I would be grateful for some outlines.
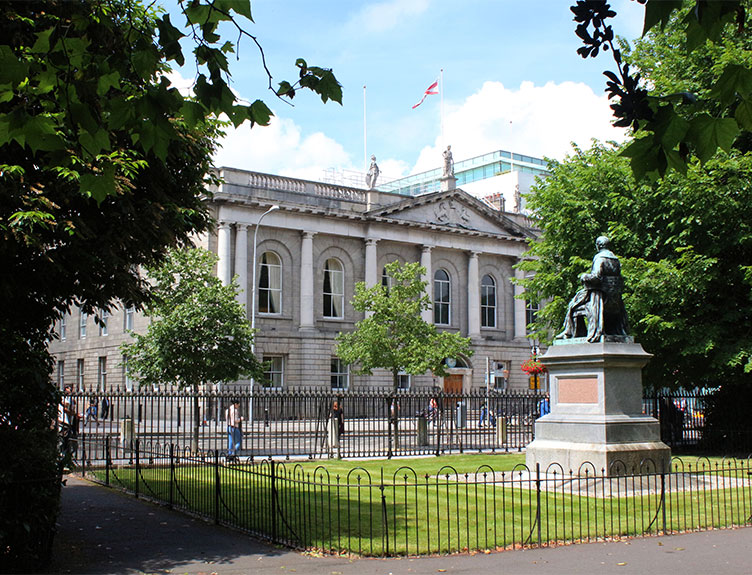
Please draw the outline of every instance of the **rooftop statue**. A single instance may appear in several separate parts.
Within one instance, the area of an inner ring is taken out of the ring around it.
[[[555,339],[566,339],[586,337],[588,342],[604,341],[608,335],[620,341],[628,337],[628,324],[626,312],[622,299],[623,280],[621,276],[620,262],[609,248],[609,239],[603,235],[596,239],[597,254],[594,256],[590,273],[583,273],[580,277],[583,286],[570,301],[564,324],[564,329]]]
[[[380,171],[376,161],[375,155],[371,155],[371,163],[368,171],[366,175],[366,184],[369,190],[375,188],[377,179],[379,175]]]

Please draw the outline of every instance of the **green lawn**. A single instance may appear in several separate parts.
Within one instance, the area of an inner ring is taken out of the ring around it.
[[[266,462],[217,467],[182,460],[173,466],[142,466],[137,480],[133,466],[110,469],[110,483],[146,495],[185,510],[291,545],[334,552],[347,551],[365,555],[438,553],[551,542],[588,540],[662,531],[664,523],[668,532],[748,524],[752,521],[752,488],[747,484],[735,485],[731,480],[749,479],[749,462],[706,462],[707,466],[716,469],[716,487],[696,487],[667,494],[665,507],[661,505],[660,477],[613,480],[597,487],[581,479],[538,493],[534,481],[516,481],[523,454],[465,455],[404,460],[338,461],[270,464]],[[481,482],[471,482],[475,472],[480,473]],[[103,470],[95,471],[104,480]]]

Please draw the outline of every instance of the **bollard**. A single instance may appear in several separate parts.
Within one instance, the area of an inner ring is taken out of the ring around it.
[[[507,420],[505,416],[497,417],[496,426],[496,439],[498,447],[503,447],[507,441]]]
[[[417,417],[417,446],[426,446],[429,444],[428,437],[427,418],[422,414]]]

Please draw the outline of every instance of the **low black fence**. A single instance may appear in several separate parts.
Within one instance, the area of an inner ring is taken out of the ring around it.
[[[342,392],[316,390],[252,391],[247,388],[210,392],[142,390],[135,392],[76,392],[72,397],[80,416],[75,428],[79,444],[86,443],[89,461],[103,461],[106,440],[114,437],[123,443],[137,439],[152,444],[172,444],[198,452],[224,451],[227,446],[226,410],[233,399],[238,399],[243,420],[241,456],[259,458],[274,456],[321,458],[336,455],[347,458],[419,455],[480,451],[489,452],[521,450],[534,439],[534,425],[548,396],[539,393],[485,392],[450,394],[428,390],[393,394],[382,390]],[[656,417],[660,423],[662,439],[672,448],[683,452],[711,447],[703,443],[705,393],[649,395],[643,399],[643,413]],[[332,405],[336,400],[344,410],[344,433],[338,438],[332,436],[329,422]]]
[[[373,556],[413,555],[536,546],[733,527],[752,524],[752,470],[749,460],[726,459],[713,462],[705,458],[689,463],[675,458],[669,470],[659,470],[648,461],[639,469],[627,469],[617,462],[610,470],[599,470],[588,464],[573,472],[554,464],[545,470],[519,465],[510,470],[497,470],[487,465],[467,470],[439,464],[428,473],[404,466],[390,473],[358,466],[338,474],[315,462],[288,464],[269,459],[227,464],[218,450],[204,452],[198,457],[174,445],[137,441],[125,447],[112,437],[105,445],[105,466],[82,469],[91,478],[132,493],[287,546],[336,553],[348,552]]]

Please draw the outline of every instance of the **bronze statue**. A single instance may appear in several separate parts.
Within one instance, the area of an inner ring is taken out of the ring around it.
[[[612,336],[619,339],[628,337],[628,323],[625,308],[621,297],[623,285],[619,260],[609,249],[609,238],[600,235],[595,242],[598,253],[594,256],[590,273],[585,273],[580,276],[583,286],[570,301],[564,324],[564,329],[555,339],[565,339],[586,337],[588,342],[604,341],[605,336]]]

